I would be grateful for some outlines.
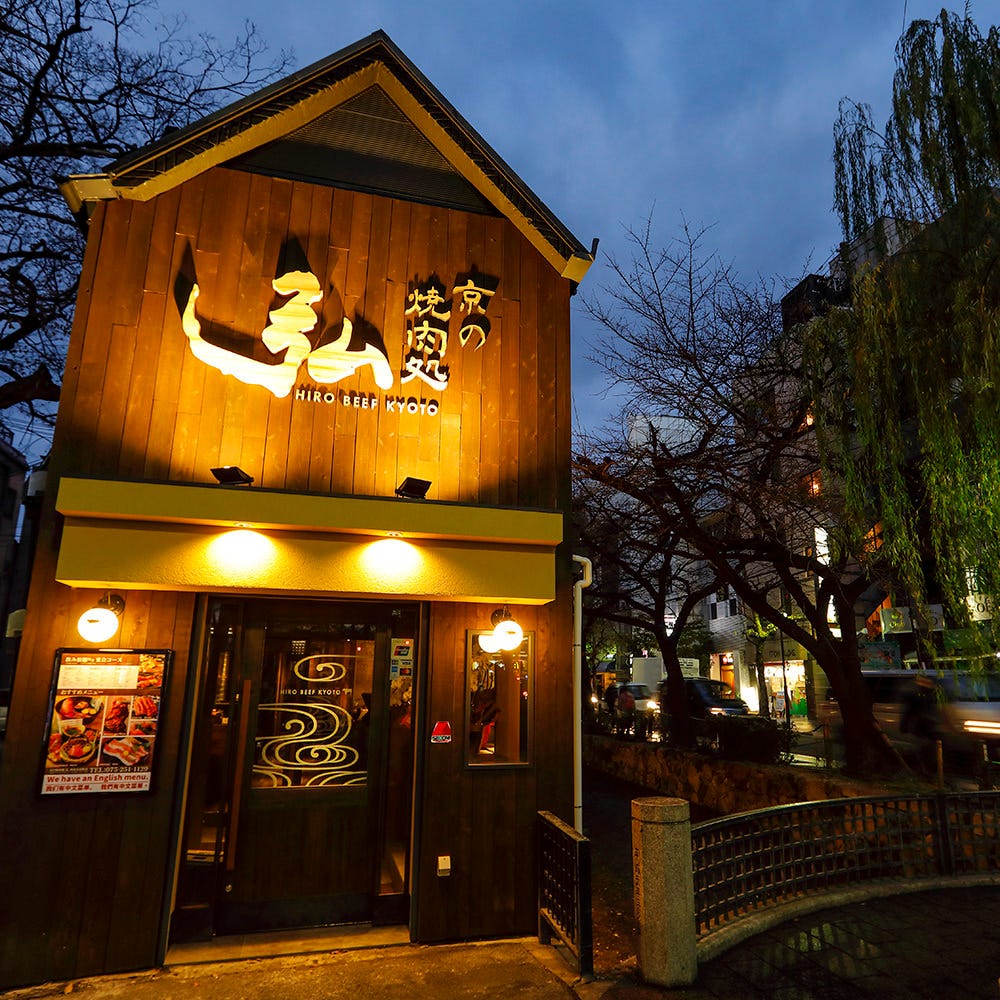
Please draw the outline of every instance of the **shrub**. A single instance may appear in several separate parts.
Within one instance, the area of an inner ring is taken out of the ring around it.
[[[708,721],[711,739],[710,743],[723,758],[764,763],[776,763],[792,751],[793,731],[777,720],[764,717],[727,715],[715,717]]]

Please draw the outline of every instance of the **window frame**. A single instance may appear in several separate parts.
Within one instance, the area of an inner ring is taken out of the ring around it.
[[[527,664],[526,692],[527,696],[527,709],[523,719],[525,729],[521,759],[497,758],[492,755],[481,755],[472,751],[472,742],[475,731],[472,716],[472,682],[475,657],[481,653],[477,640],[480,635],[492,635],[491,629],[468,629],[466,635],[463,687],[464,711],[462,738],[464,768],[471,770],[506,768],[526,768],[534,766],[535,635],[526,631],[519,650],[507,655],[517,657]],[[501,658],[502,653],[483,655]],[[519,734],[519,744],[523,734]]]

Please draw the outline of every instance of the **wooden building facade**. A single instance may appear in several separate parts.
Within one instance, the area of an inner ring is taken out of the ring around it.
[[[530,934],[535,928],[534,825],[539,808],[569,817],[572,806],[572,560],[566,537],[571,429],[569,299],[593,259],[381,31],[323,61],[64,188],[89,233],[0,772],[0,854],[7,869],[1,903],[0,987],[160,965],[172,943],[230,934],[358,922],[405,924],[414,942]],[[104,616],[111,637],[80,638]],[[511,618],[524,632],[498,639]]]

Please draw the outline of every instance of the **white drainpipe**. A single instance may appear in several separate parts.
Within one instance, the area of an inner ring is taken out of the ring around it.
[[[582,590],[592,584],[592,564],[589,558],[573,554],[572,559],[583,567],[583,576],[574,583],[574,605],[573,682],[574,728],[573,737],[574,759],[574,798],[573,817],[575,830],[582,835],[583,831],[582,744],[582,712],[583,708],[582,693]]]

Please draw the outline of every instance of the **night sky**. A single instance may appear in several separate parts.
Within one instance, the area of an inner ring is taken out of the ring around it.
[[[910,19],[936,17],[942,4],[921,0],[845,0],[835,5],[806,0],[644,0],[517,3],[509,0],[473,0],[459,4],[377,0],[276,3],[272,0],[246,0],[235,9],[227,0],[161,0],[164,11],[186,11],[190,30],[229,39],[238,27],[233,12],[254,22],[274,49],[290,50],[299,69],[381,28],[587,247],[600,236],[600,257],[584,281],[574,307],[574,403],[581,422],[590,427],[615,410],[601,395],[602,369],[587,362],[597,335],[584,314],[581,297],[597,294],[610,279],[603,255],[627,256],[625,227],[641,227],[652,213],[655,243],[667,243],[684,219],[694,228],[712,227],[705,244],[749,278],[760,275],[794,283],[806,270],[821,271],[841,239],[833,202],[832,129],[843,96],[872,104],[880,124],[888,108],[896,40]],[[972,13],[982,31],[1000,19],[1000,1],[974,3]]]

